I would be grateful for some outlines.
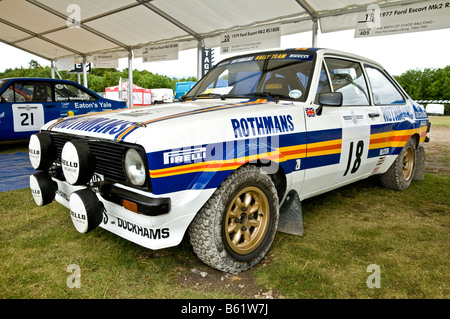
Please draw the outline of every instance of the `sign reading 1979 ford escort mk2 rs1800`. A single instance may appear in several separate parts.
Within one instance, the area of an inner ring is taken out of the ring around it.
[[[303,234],[301,200],[374,175],[379,175],[383,185],[394,190],[405,190],[414,179],[422,179],[424,175],[425,155],[423,145],[428,139],[429,121],[423,108],[411,100],[405,92],[379,64],[356,55],[325,49],[293,49],[240,56],[221,61],[181,99],[181,103],[129,109],[56,120],[48,123],[30,139],[30,161],[38,172],[30,177],[30,186],[37,205],[45,205],[55,200],[69,208],[73,223],[79,232],[86,233],[99,226],[140,245],[154,250],[178,245],[187,231],[195,252],[205,263],[220,270],[235,273],[248,269],[260,261],[269,250],[277,230],[293,234]]]

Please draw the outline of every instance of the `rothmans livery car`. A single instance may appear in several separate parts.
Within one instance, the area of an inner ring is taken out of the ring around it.
[[[102,97],[75,82],[65,80],[42,78],[6,78],[0,80],[0,141],[27,139],[34,133],[38,133],[40,129],[45,123],[58,118],[83,114],[90,112],[95,112],[126,108],[126,103],[102,98]]]
[[[228,59],[219,63],[177,103],[153,107],[145,107],[60,119],[47,123],[39,133],[32,136],[29,145],[30,162],[37,172],[30,177],[30,186],[36,205],[46,205],[54,199],[68,208],[75,228],[84,234],[99,226],[126,239],[150,249],[160,249],[180,244],[187,231],[195,252],[202,261],[220,270],[235,273],[248,269],[260,261],[269,250],[277,230],[292,234],[303,235],[301,201],[308,198],[374,175],[379,175],[383,185],[394,190],[405,190],[414,179],[423,179],[425,160],[423,143],[428,141],[429,121],[423,108],[411,100],[406,93],[378,63],[355,55],[331,50],[314,48],[286,50],[245,55]]]

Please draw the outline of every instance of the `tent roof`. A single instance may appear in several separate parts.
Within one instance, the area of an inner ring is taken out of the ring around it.
[[[280,22],[282,35],[304,32],[312,30],[312,20],[319,21],[323,33],[355,28],[357,12],[366,11],[368,5],[377,4],[381,7],[419,2],[424,0],[334,0],[330,1],[310,0],[192,0],[95,0],[1,0],[0,5],[0,41],[46,59],[53,60],[71,56],[88,57],[94,53],[119,52],[123,58],[133,49],[135,58],[141,56],[143,46],[178,40],[180,50],[197,47],[200,40],[204,46],[210,47],[219,46],[221,33],[238,29]],[[79,27],[75,27],[69,22],[78,15],[80,19]]]

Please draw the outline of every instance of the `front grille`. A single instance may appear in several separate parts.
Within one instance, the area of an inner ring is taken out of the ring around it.
[[[136,187],[129,182],[123,167],[124,159],[126,151],[131,147],[124,144],[110,141],[83,137],[57,133],[51,133],[52,142],[56,147],[56,163],[61,164],[61,156],[62,150],[66,142],[73,140],[82,140],[87,143],[95,159],[95,173],[103,175],[105,179],[105,181],[114,182],[125,184]],[[144,185],[144,187],[138,187],[148,190],[150,185]]]

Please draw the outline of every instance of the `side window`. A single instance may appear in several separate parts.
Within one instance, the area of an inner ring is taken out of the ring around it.
[[[16,103],[45,102],[52,102],[52,91],[51,87],[49,83],[41,82],[16,82],[8,88],[9,91],[11,88],[11,99],[15,99],[12,101]]]
[[[33,84],[31,84],[33,87],[33,93],[32,102],[51,102],[52,100],[52,91],[51,86],[49,83],[41,82],[37,82]]]
[[[16,82],[15,84],[14,82],[14,98],[16,103],[26,102],[30,102],[32,99],[33,94],[31,93],[33,92],[32,87],[25,86],[23,85],[25,84]]]
[[[319,82],[318,86],[317,95],[321,93],[327,93],[331,92],[330,85],[330,84],[325,67],[325,65],[322,65],[321,71],[320,73]]]
[[[370,85],[371,85],[374,103],[376,105],[404,104],[405,102],[404,98],[390,80],[386,76],[382,71],[373,67],[369,66],[365,66]]]
[[[14,103],[14,94],[13,85],[10,85],[3,93],[0,98],[0,102],[13,103]]]
[[[82,89],[70,84],[62,83],[58,83],[54,85],[55,87],[55,100],[58,102],[82,101],[93,101],[97,100],[97,97],[90,94]]]
[[[356,105],[370,105],[367,86],[362,69],[359,63],[351,61],[333,58],[326,58],[325,61],[327,65],[333,90],[335,92],[341,92],[343,95],[343,105],[349,106]]]

